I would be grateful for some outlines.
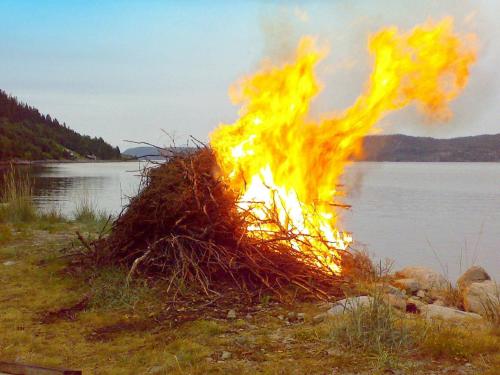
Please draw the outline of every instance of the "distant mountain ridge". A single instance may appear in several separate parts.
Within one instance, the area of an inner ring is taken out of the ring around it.
[[[54,159],[59,160],[89,158],[104,159],[108,160],[121,158],[120,149],[107,144],[103,139],[82,135],[67,127],[65,123],[61,124],[50,116],[41,114],[38,109],[21,102],[4,91],[0,89],[0,160],[22,159],[27,160],[39,160]]]
[[[387,135],[369,136],[364,139],[363,152],[360,160],[371,161],[389,161],[428,162],[500,162],[500,134],[471,136],[446,139],[439,139],[428,137],[417,137],[398,134],[393,135]]]
[[[144,160],[163,160],[167,157],[173,153],[180,152],[191,152],[197,149],[193,147],[170,147],[160,148],[149,146],[140,146],[127,149],[123,153],[124,156]]]
[[[471,136],[458,138],[442,139],[427,137],[417,137],[398,134],[392,135],[376,135],[366,137],[363,142],[363,154],[356,160],[363,161],[419,162],[500,162],[500,134]],[[139,158],[145,158],[156,159],[162,159],[159,150],[153,147],[136,147],[125,150],[124,154]]]

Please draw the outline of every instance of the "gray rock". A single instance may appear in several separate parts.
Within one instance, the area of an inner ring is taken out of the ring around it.
[[[288,321],[292,322],[297,320],[298,318],[298,316],[296,312],[289,312],[287,315],[287,317]]]
[[[405,298],[407,296],[406,295],[405,291],[386,283],[377,283],[375,285],[377,289],[382,291],[383,293],[393,295],[401,298]]]
[[[232,309],[228,311],[227,315],[227,319],[232,320],[236,319],[236,311],[233,309]]]
[[[403,279],[398,279],[394,281],[394,284],[398,287],[409,292],[411,294],[415,293],[420,289],[420,285],[418,281],[416,279],[410,278],[405,278]]]
[[[466,312],[448,307],[440,306],[431,304],[433,305],[424,305],[418,308],[422,314],[425,318],[430,320],[435,319],[439,319],[456,321],[473,320],[481,319],[481,316],[478,314]]]
[[[423,299],[424,298],[426,298],[426,294],[424,290],[419,290],[416,294],[416,296]]]
[[[327,312],[328,315],[333,316],[337,315],[342,314],[347,311],[351,311],[356,309],[362,307],[368,306],[373,303],[373,298],[368,296],[359,296],[357,297],[352,297],[341,300],[336,302]]]
[[[221,355],[221,360],[227,360],[231,359],[232,355],[231,353],[227,351],[223,351]]]
[[[460,290],[464,290],[468,287],[473,283],[483,282],[484,281],[491,280],[491,278],[487,272],[481,267],[477,266],[473,266],[461,275],[457,281],[457,285]]]
[[[252,315],[250,314],[246,314],[245,319],[249,321],[252,320]]]
[[[429,290],[432,289],[445,289],[449,288],[450,284],[445,277],[429,268],[423,267],[407,267],[395,273],[397,277],[405,279],[414,279],[418,282],[421,289]]]
[[[500,286],[494,280],[488,280],[476,283],[471,283],[462,293],[464,305],[466,311],[472,312],[484,315],[491,309],[499,308],[500,304]]]
[[[154,366],[149,369],[148,374],[152,374],[157,375],[162,374],[166,374],[166,368],[162,366]]]

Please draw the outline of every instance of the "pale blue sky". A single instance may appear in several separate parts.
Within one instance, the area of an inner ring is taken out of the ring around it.
[[[403,0],[278,2],[238,1],[44,1],[0,0],[0,87],[81,132],[102,137],[113,144],[126,149],[125,139],[142,140],[160,144],[169,143],[160,128],[174,135],[180,143],[190,134],[204,140],[219,122],[231,122],[236,118],[237,108],[231,105],[227,95],[228,86],[239,77],[256,69],[261,58],[267,56],[278,60],[293,48],[302,34],[316,35],[331,48],[330,57],[319,67],[319,76],[327,87],[315,105],[315,112],[345,108],[359,93],[368,75],[370,64],[365,47],[368,34],[387,24],[395,24],[406,29],[431,17],[438,19],[446,15],[455,16],[459,32],[477,32],[481,41],[479,60],[472,73],[470,85],[454,105],[456,116],[449,125],[431,128],[419,126],[423,120],[410,109],[386,119],[387,132],[448,137],[484,133],[500,133],[499,54],[500,31],[496,17],[500,12],[498,1]]]

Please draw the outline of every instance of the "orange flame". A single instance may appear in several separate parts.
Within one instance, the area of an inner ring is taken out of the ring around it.
[[[316,47],[314,38],[304,37],[300,42],[293,61],[279,67],[266,65],[254,75],[243,79],[230,90],[233,101],[242,105],[239,119],[233,124],[222,124],[212,133],[210,142],[222,172],[233,189],[241,194],[241,210],[251,210],[254,219],[247,228],[251,235],[261,238],[267,238],[277,234],[284,228],[298,235],[291,245],[298,251],[312,251],[319,266],[338,274],[341,270],[339,250],[346,250],[352,241],[350,234],[336,230],[336,214],[334,202],[340,177],[352,157],[361,151],[362,140],[387,113],[413,103],[428,116],[446,121],[451,115],[448,105],[463,89],[468,81],[470,65],[476,60],[476,51],[471,34],[461,38],[453,32],[452,18],[446,18],[437,24],[431,22],[417,27],[407,33],[402,33],[395,27],[384,28],[369,38],[369,50],[373,58],[373,69],[365,91],[352,106],[338,114],[314,123],[308,116],[311,101],[321,90],[315,75],[315,67],[327,52]],[[266,219],[277,214],[280,225],[266,223]]]

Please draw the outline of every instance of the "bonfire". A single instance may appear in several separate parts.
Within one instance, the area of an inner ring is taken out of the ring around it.
[[[341,199],[340,179],[349,162],[360,155],[363,136],[378,130],[376,125],[387,113],[413,104],[431,119],[448,120],[452,115],[448,103],[458,96],[468,81],[469,69],[476,57],[474,39],[471,35],[460,36],[454,33],[452,20],[448,18],[438,23],[429,22],[405,33],[393,27],[383,29],[370,37],[369,48],[373,61],[373,70],[364,92],[349,108],[314,120],[310,113],[310,105],[321,89],[315,73],[316,65],[328,54],[312,37],[303,37],[292,60],[278,66],[266,62],[256,74],[242,79],[230,91],[233,101],[241,105],[240,117],[234,124],[222,124],[211,134],[209,146],[200,146],[195,153],[174,154],[165,164],[145,171],[142,191],[115,222],[110,235],[94,244],[95,255],[100,263],[116,263],[128,267],[130,278],[139,273],[156,275],[166,279],[169,292],[178,293],[186,284],[208,294],[220,294],[231,287],[253,296],[265,289],[281,297],[300,291],[310,296],[326,299],[340,294],[343,286],[354,272],[371,272],[370,264],[352,252],[352,235],[339,227],[338,211],[348,207]]]

